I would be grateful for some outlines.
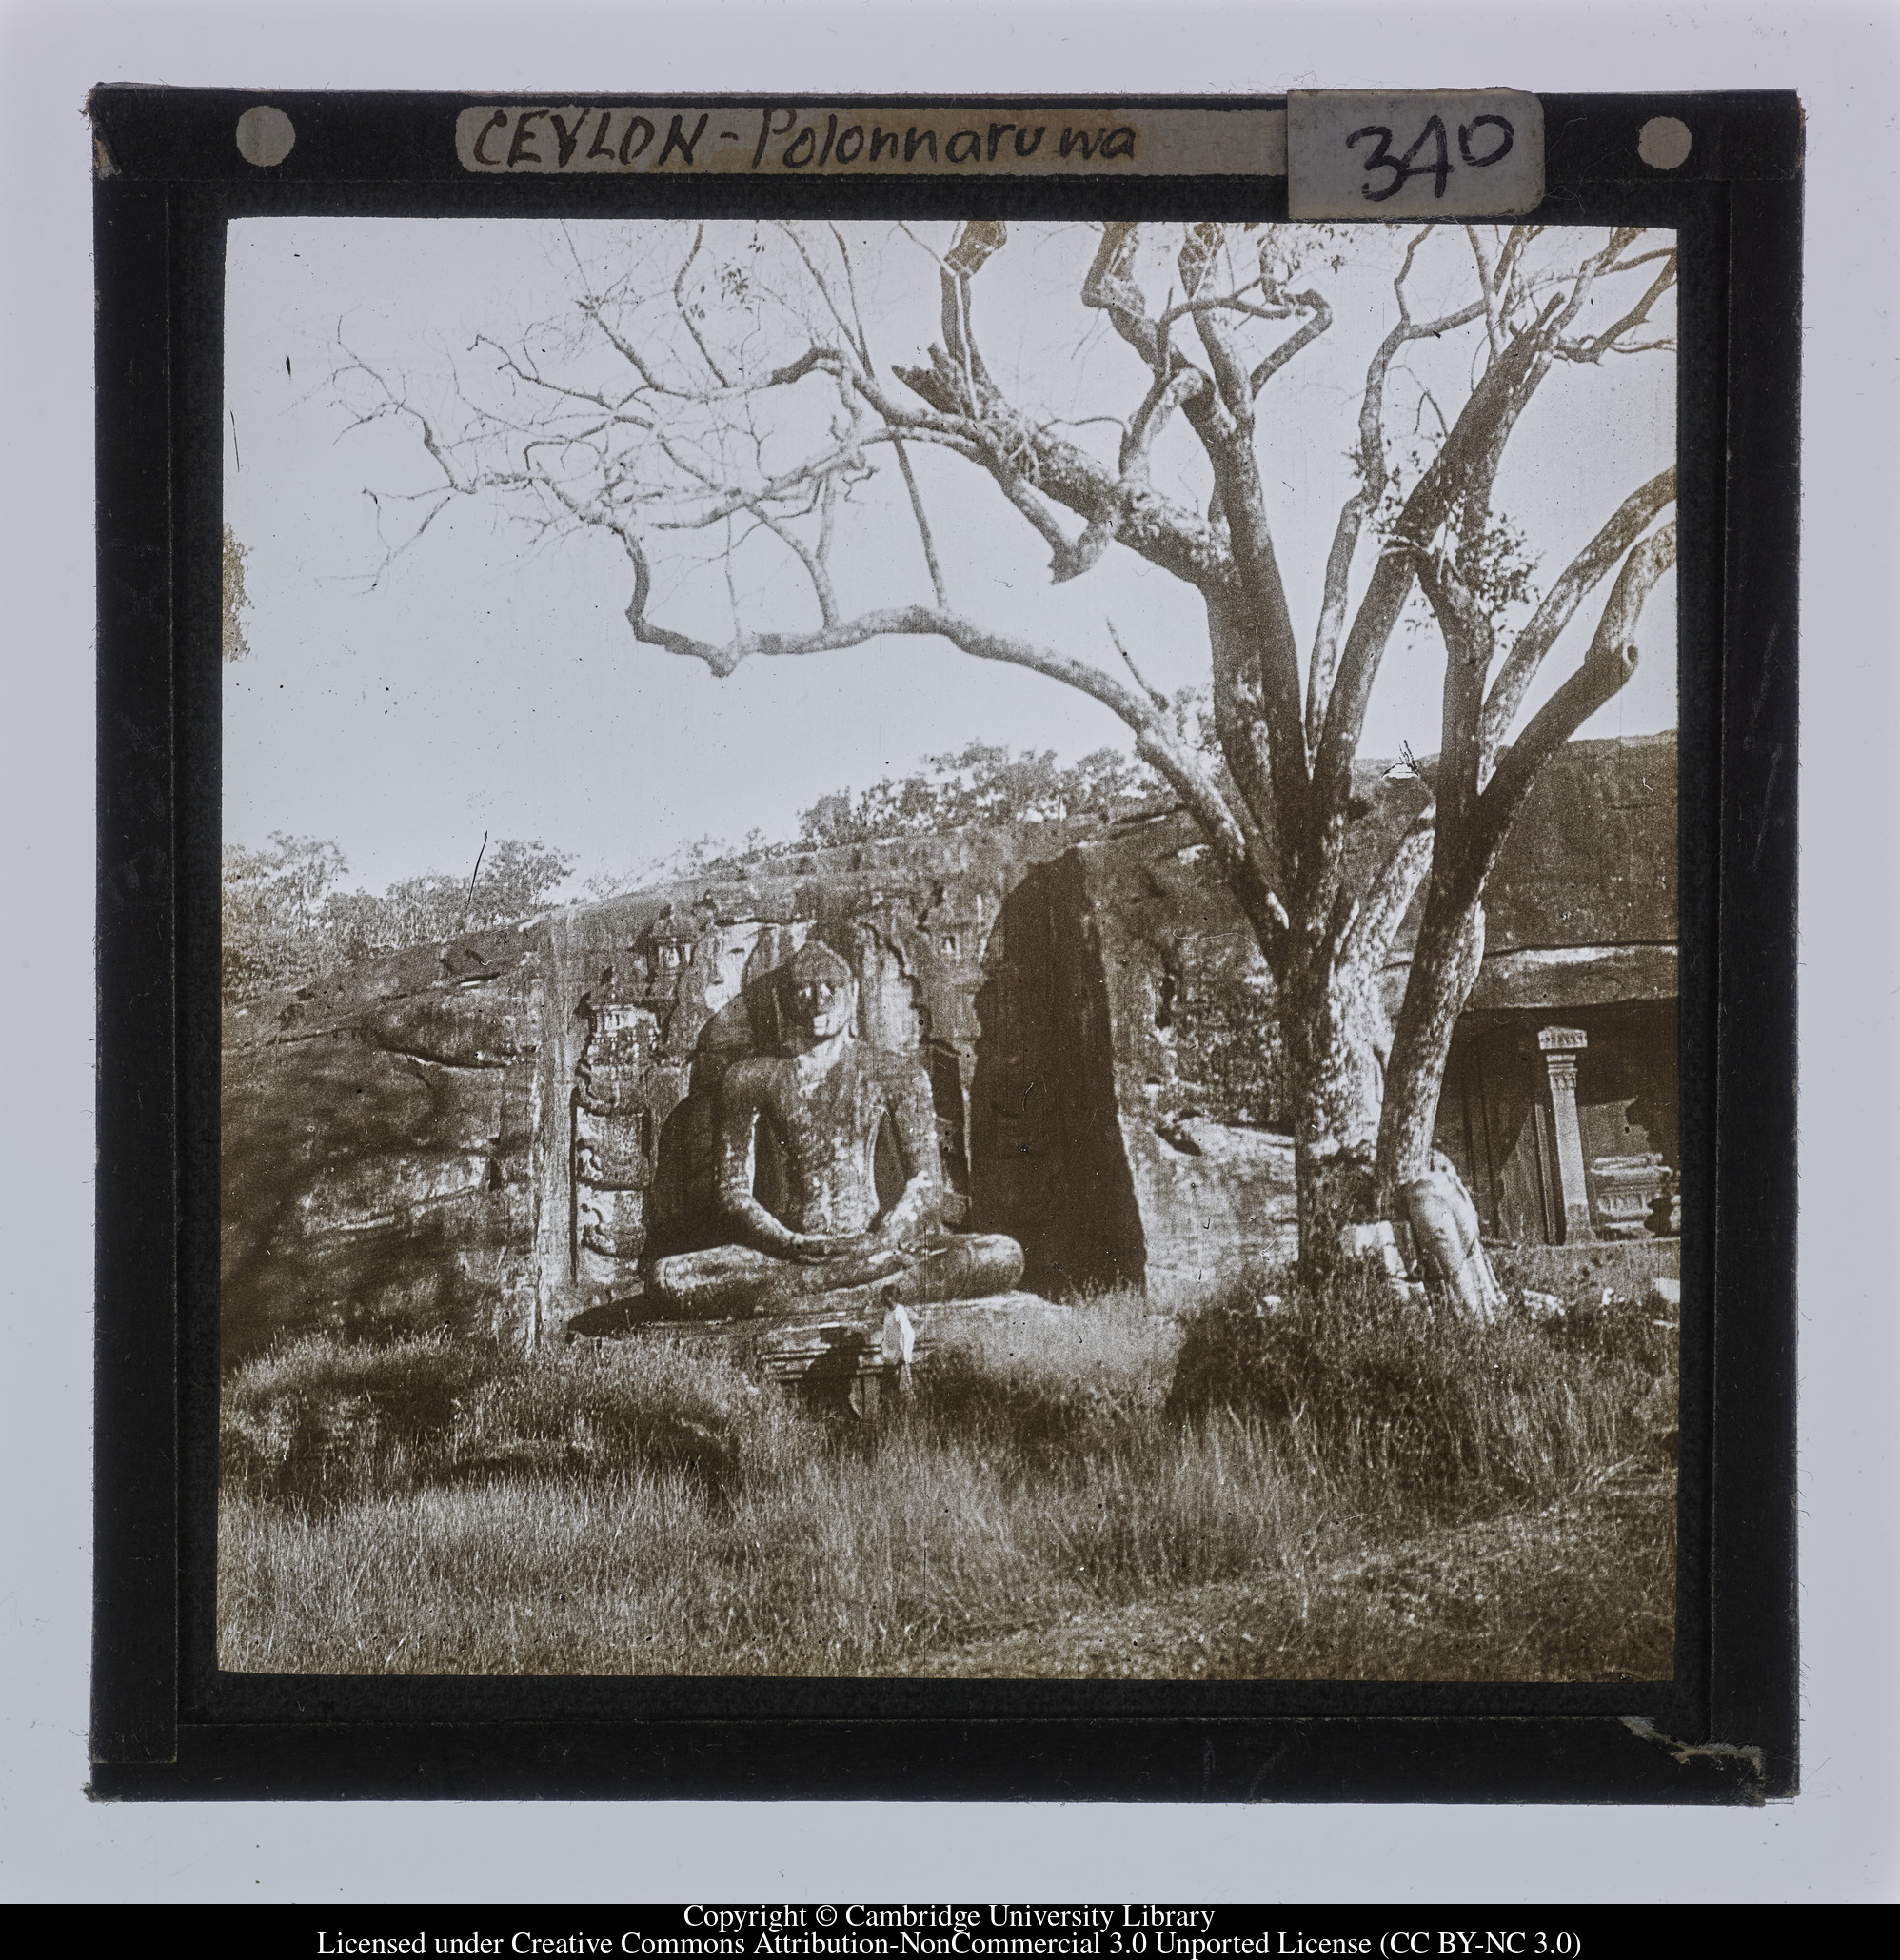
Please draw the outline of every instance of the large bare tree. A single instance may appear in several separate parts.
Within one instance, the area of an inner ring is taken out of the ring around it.
[[[981,330],[985,274],[1013,245],[1001,221],[864,237],[823,224],[644,230],[604,268],[573,250],[566,311],[509,336],[480,336],[447,388],[427,399],[387,365],[342,347],[340,396],[356,421],[403,420],[433,467],[388,544],[404,550],[456,499],[497,497],[540,529],[599,532],[625,554],[633,638],[728,675],[751,656],[810,656],[891,636],[930,636],[1077,688],[1110,707],[1200,825],[1261,948],[1276,986],[1297,1154],[1302,1264],[1322,1274],[1339,1255],[1343,1226],[1403,1214],[1399,1193],[1430,1169],[1432,1130],[1453,1028],[1483,958],[1485,881],[1526,796],[1552,755],[1632,677],[1644,602],[1675,557],[1672,469],[1631,488],[1580,552],[1538,588],[1524,540],[1496,500],[1499,472],[1534,398],[1559,373],[1586,380],[1616,358],[1670,346],[1673,243],[1629,229],[1430,227],[1341,237],[1296,227],[1100,224],[1085,273],[1045,301],[1071,313],[1074,350],[1104,323],[1126,349],[1097,414],[1060,414],[999,377]],[[1087,660],[960,608],[918,467],[927,450],[972,473],[1045,542],[1055,582],[1082,581],[1109,552],[1137,554],[1197,596],[1211,663],[1211,741],[1199,740],[1118,642]],[[1389,647],[1425,630],[1443,664],[1441,738],[1403,835],[1367,850],[1353,779],[1370,700]],[[1389,253],[1391,320],[1336,425],[1269,413],[1273,383],[1334,328],[1340,267],[1374,248]],[[1267,458],[1346,436],[1353,483],[1334,524],[1316,618],[1296,631],[1270,520]],[[856,609],[840,591],[841,540],[894,497],[915,522],[917,597]],[[889,317],[865,298],[902,255],[935,288],[940,335],[913,365],[881,365],[872,336]],[[658,594],[696,552],[726,577],[730,633],[691,632]],[[1422,884],[1421,927],[1395,1020],[1380,1005],[1379,977]],[[1553,692],[1534,684],[1566,627],[1608,582],[1580,657]],[[742,567],[766,549],[799,569],[803,599],[748,582]]]

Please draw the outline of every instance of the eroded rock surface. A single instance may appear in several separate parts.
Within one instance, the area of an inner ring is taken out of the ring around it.
[[[639,1298],[653,1261],[732,1242],[715,1193],[715,1132],[725,1073],[778,1040],[767,977],[814,937],[839,953],[857,983],[856,1039],[921,1072],[943,1178],[942,1226],[1019,1243],[1029,1288],[1064,1297],[1119,1284],[1191,1285],[1290,1259],[1296,1248],[1293,1154],[1270,977],[1193,823],[1180,812],[1118,822],[1047,823],[759,860],[742,871],[686,880],[449,943],[367,960],[296,995],[248,1000],[228,1014],[224,1069],[224,1332],[232,1357],[312,1327],[373,1334],[438,1328],[521,1342]],[[1494,877],[1488,953],[1472,1011],[1500,1024],[1555,988],[1570,1014],[1604,1021],[1588,1055],[1610,1054],[1624,996],[1660,1003],[1673,991],[1673,750],[1665,737],[1573,745],[1533,797]],[[1353,848],[1378,851],[1407,808],[1370,773]],[[1440,1122],[1530,1123],[1530,1109],[1461,1087]],[[1645,1111],[1614,1085],[1621,1124],[1589,1157],[1672,1147],[1629,1129]],[[768,1210],[784,1168],[760,1150],[756,1192]],[[885,1203],[902,1178],[881,1142],[871,1168]],[[1610,815],[1582,826],[1576,776]],[[1484,1184],[1486,1225],[1504,1213]]]

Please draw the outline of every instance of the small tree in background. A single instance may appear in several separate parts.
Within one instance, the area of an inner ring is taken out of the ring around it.
[[[336,842],[273,831],[267,850],[228,843],[224,846],[222,872],[222,989],[228,1001],[273,986],[302,984],[324,965],[330,940],[328,910],[338,881],[347,871],[346,860]]]
[[[251,650],[245,631],[244,616],[252,606],[246,588],[246,568],[249,550],[240,542],[228,521],[223,525],[222,572],[222,659],[228,663],[248,658]]]

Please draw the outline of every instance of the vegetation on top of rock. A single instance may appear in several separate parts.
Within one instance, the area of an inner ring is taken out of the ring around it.
[[[1101,748],[1064,767],[1052,751],[1013,753],[1008,747],[972,742],[960,753],[926,756],[921,767],[900,781],[887,778],[856,795],[849,789],[822,797],[801,814],[798,849],[809,850],[929,834],[970,825],[990,826],[1096,816],[1110,819],[1142,807],[1161,790],[1154,773],[1118,749]]]
[[[228,1001],[271,987],[297,985],[370,954],[429,944],[531,914],[569,877],[574,859],[537,841],[505,840],[485,845],[469,880],[434,871],[394,882],[382,894],[340,888],[348,861],[335,841],[276,832],[263,851],[228,842],[223,853],[223,993]]]
[[[438,942],[544,910],[574,870],[575,857],[536,840],[505,839],[485,845],[471,880],[434,871],[396,881],[381,894],[342,888],[348,861],[336,841],[275,832],[264,850],[228,843],[223,858],[224,995],[228,1001],[269,988],[299,985],[367,955]],[[973,742],[959,753],[927,756],[908,776],[822,796],[800,814],[796,838],[774,841],[756,829],[742,843],[702,837],[623,872],[593,876],[581,888],[594,900],[618,896],[667,879],[730,872],[816,850],[940,833],[960,827],[1127,816],[1151,805],[1161,785],[1150,770],[1121,751],[1105,747],[1065,765],[1055,755]]]
[[[1091,818],[1107,821],[1138,813],[1169,794],[1152,770],[1121,751],[1105,747],[1066,765],[1051,751],[1037,753],[974,742],[960,752],[931,755],[902,779],[885,778],[860,793],[849,787],[821,796],[798,815],[798,832],[791,840],[775,840],[757,827],[740,842],[704,836],[626,870],[591,877],[583,888],[596,900],[619,896],[665,880],[734,872],[815,851],[934,835],[970,826],[992,827]],[[1180,717],[1192,717],[1198,701],[1197,690],[1182,690]]]

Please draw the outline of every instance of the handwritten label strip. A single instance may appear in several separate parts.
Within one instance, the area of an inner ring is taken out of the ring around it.
[[[993,104],[976,108],[761,105],[731,106],[485,105],[463,109],[456,122],[457,154],[465,168],[488,175],[613,173],[825,175],[1285,175],[1286,120],[1284,110],[1045,107]]]

